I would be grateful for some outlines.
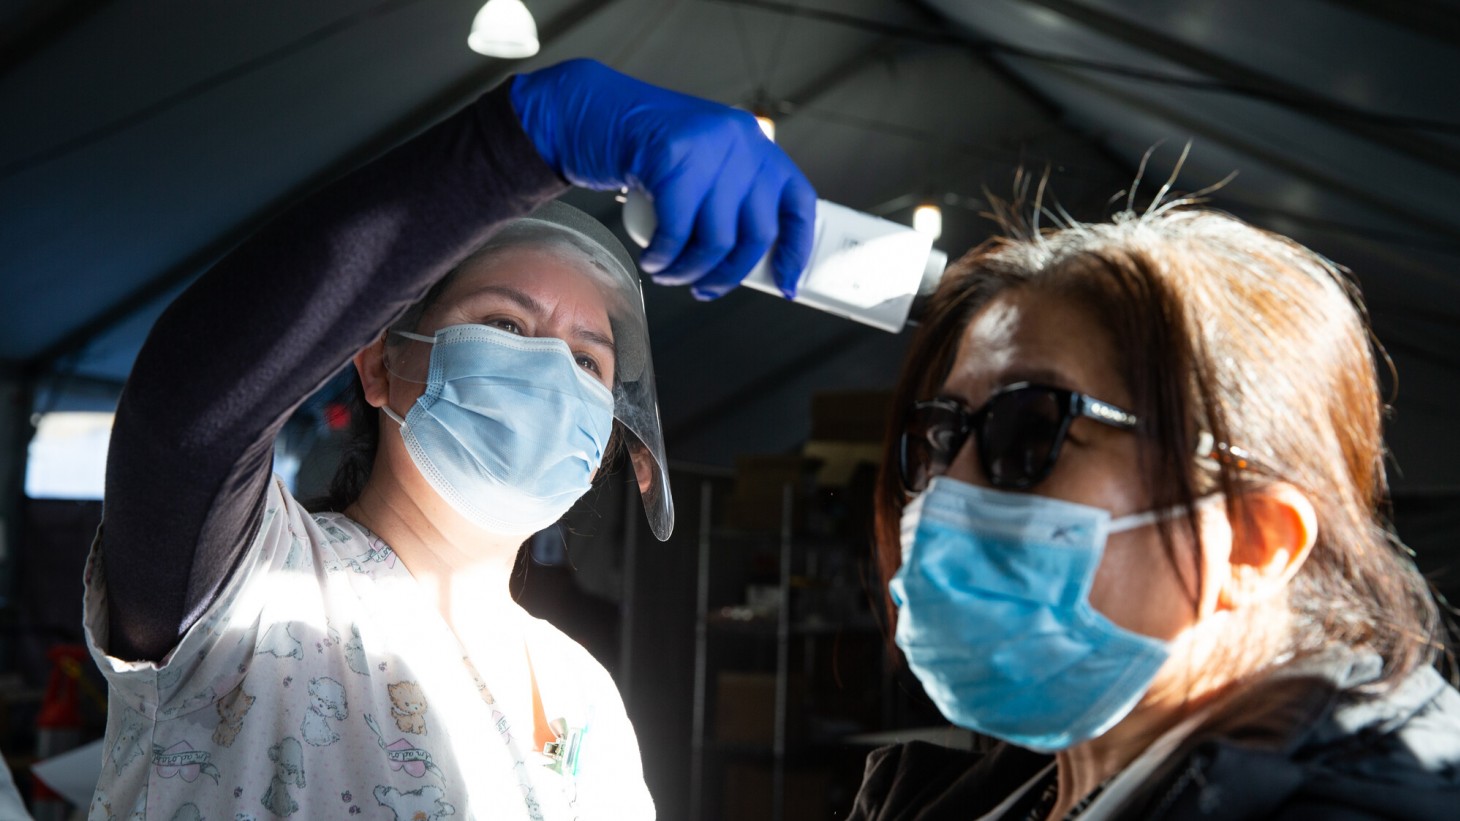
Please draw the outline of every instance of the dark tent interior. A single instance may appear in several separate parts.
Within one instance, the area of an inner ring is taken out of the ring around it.
[[[529,0],[542,51],[521,62],[484,57],[466,48],[478,0],[233,1],[11,0],[0,12],[0,494],[0,745],[23,787],[37,752],[36,713],[53,668],[52,646],[81,643],[81,572],[102,509],[97,486],[109,414],[147,331],[164,307],[219,256],[303,195],[438,121],[511,75],[583,55],[648,81],[773,117],[776,139],[826,199],[904,223],[925,203],[942,207],[940,247],[954,257],[993,235],[992,202],[1035,180],[1074,218],[1098,221],[1132,201],[1146,203],[1168,179],[1180,193],[1207,190],[1211,205],[1298,240],[1353,271],[1365,292],[1374,332],[1396,368],[1387,426],[1394,525],[1439,590],[1460,598],[1460,435],[1450,429],[1460,376],[1460,97],[1460,4],[1452,0],[1230,0]],[[638,732],[648,783],[662,818],[830,818],[846,811],[867,750],[888,732],[942,723],[909,674],[884,656],[866,529],[885,406],[909,333],[890,334],[744,289],[703,305],[684,290],[646,286],[645,299],[679,524],[667,543],[652,538],[626,479],[589,496],[562,526],[537,537],[517,576],[523,601],[583,643],[613,672]],[[307,491],[326,479],[338,447],[334,415],[349,375],[341,375],[299,410],[278,444],[276,468]],[[47,423],[90,446],[90,486],[41,446]],[[575,190],[567,198],[622,234],[615,195]],[[85,738],[101,734],[100,677],[80,673]]]

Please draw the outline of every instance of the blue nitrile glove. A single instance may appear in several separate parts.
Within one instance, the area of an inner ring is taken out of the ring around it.
[[[515,112],[543,158],[567,180],[582,187],[607,191],[630,185],[647,191],[654,201],[659,226],[641,258],[641,266],[659,284],[691,284],[698,299],[716,298],[736,286],[774,244],[772,266],[777,284],[788,297],[793,296],[813,242],[816,194],[809,182],[779,147],[765,137],[750,113],[640,82],[592,60],[578,59],[515,77],[510,93]]]

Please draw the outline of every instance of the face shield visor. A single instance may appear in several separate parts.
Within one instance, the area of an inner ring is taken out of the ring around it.
[[[544,251],[566,262],[587,287],[574,292],[590,294],[601,301],[611,328],[613,355],[612,379],[613,413],[624,451],[634,472],[650,528],[658,539],[667,540],[673,528],[674,518],[641,286],[632,258],[607,228],[577,209],[560,202],[549,202],[528,216],[509,223],[465,264],[490,269],[494,252],[523,247]],[[429,380],[432,341],[439,327],[396,327],[412,334],[389,333],[385,344],[385,363],[393,377],[425,385]]]

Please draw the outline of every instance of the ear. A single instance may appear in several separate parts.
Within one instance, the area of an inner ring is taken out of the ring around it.
[[[656,467],[648,448],[637,443],[631,444],[625,442],[625,446],[628,453],[638,487],[642,495],[647,496],[651,488]],[[624,436],[633,436],[625,432]]]
[[[1219,607],[1232,609],[1262,601],[1282,591],[1309,555],[1317,537],[1316,512],[1310,500],[1298,488],[1286,483],[1279,483],[1243,494],[1238,503],[1239,520],[1232,522],[1232,546],[1229,558],[1230,573],[1219,596]]]
[[[385,334],[381,334],[377,339],[354,356],[353,362],[362,384],[365,399],[370,406],[380,408],[388,403],[390,395],[390,375],[385,365],[384,354]]]

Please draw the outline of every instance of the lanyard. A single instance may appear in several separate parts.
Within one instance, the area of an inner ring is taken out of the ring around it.
[[[534,730],[533,747],[549,759],[548,768],[561,775],[571,778],[576,777],[579,764],[579,756],[586,728],[571,728],[565,718],[547,719],[529,651],[528,656],[528,668],[532,694]]]

